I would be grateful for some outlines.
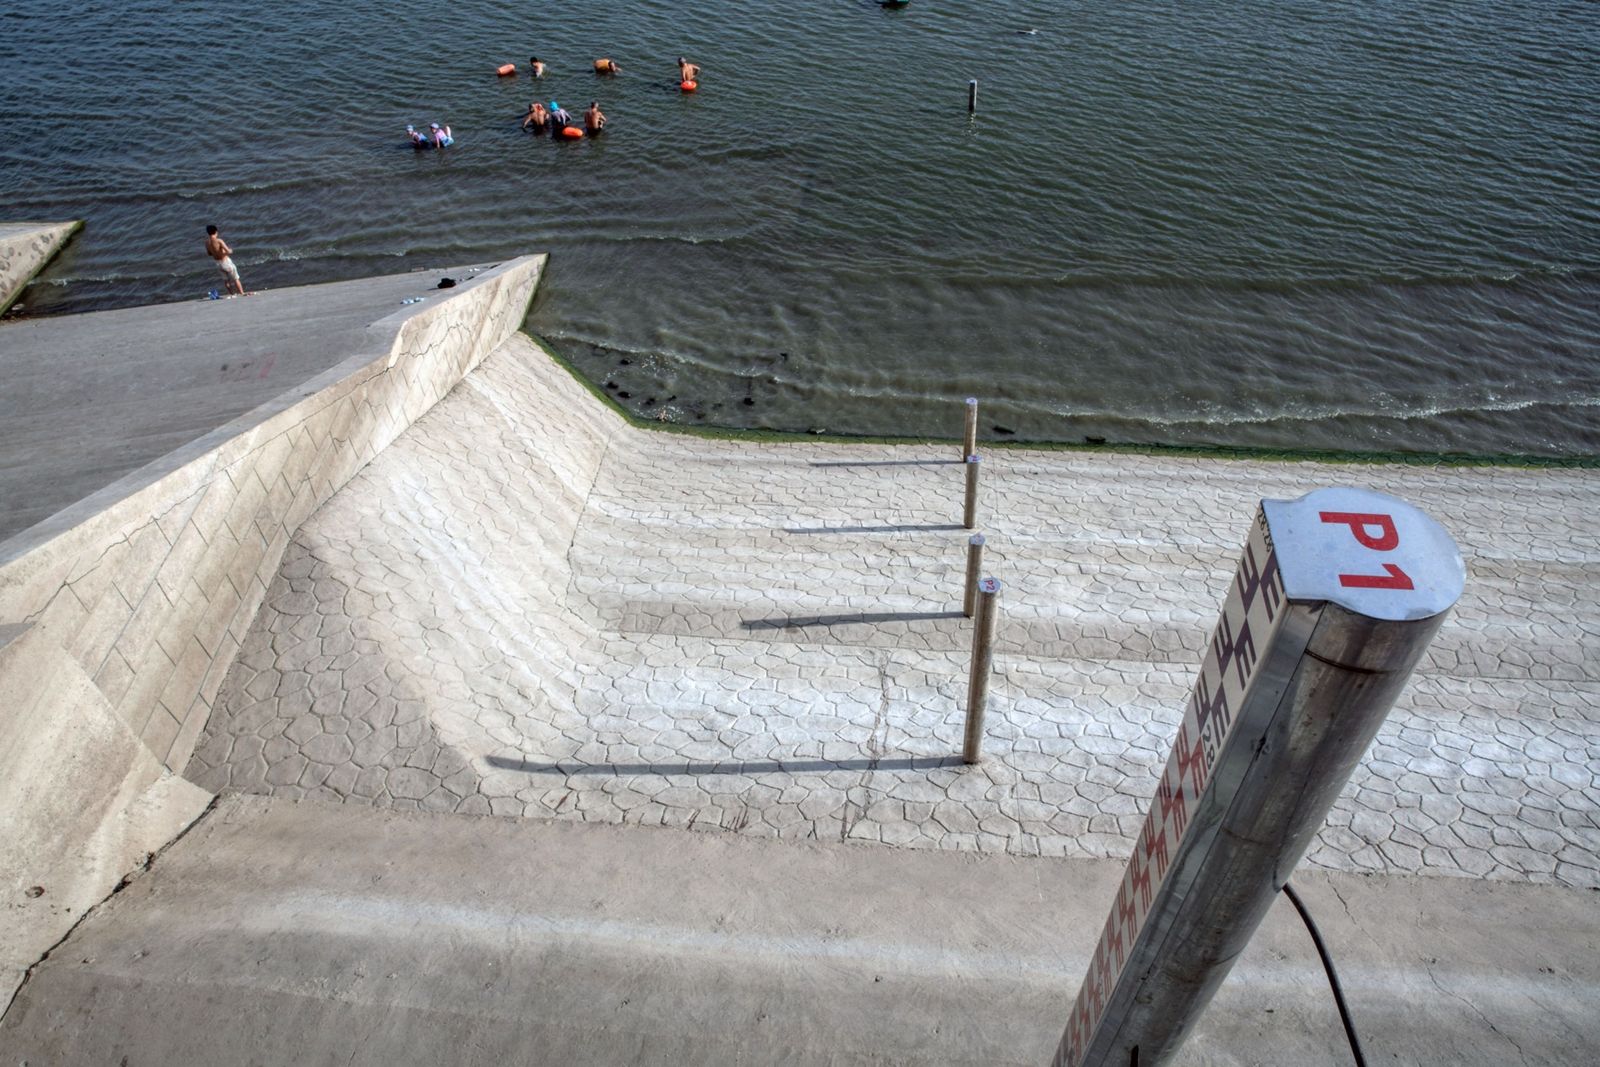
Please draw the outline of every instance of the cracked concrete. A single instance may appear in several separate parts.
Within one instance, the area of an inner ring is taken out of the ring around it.
[[[1600,542],[1588,528],[1600,502],[1600,472],[1267,462],[1006,449],[986,457],[979,522],[989,539],[986,569],[1006,580],[983,764],[958,763],[970,625],[958,615],[966,532],[959,527],[961,474],[952,446],[756,445],[632,431],[519,334],[307,521],[291,540],[187,772],[201,786],[419,810],[690,827],[772,837],[867,841],[907,847],[1090,857],[1125,856],[1138,830],[1256,501],[1337,483],[1366,486],[1416,502],[1454,533],[1468,564],[1467,592],[1307,855],[1308,866],[1600,887],[1599,609],[1588,592],[1600,575]]]

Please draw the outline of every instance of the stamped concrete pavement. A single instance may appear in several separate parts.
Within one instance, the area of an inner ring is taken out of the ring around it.
[[[1590,594],[1600,576],[1600,471],[1273,462],[1007,449],[986,455],[980,527],[989,537],[987,569],[1006,583],[983,764],[958,763],[970,628],[958,610],[967,532],[959,527],[961,474],[954,447],[721,442],[631,430],[519,334],[300,528],[254,625],[188,772],[201,786],[389,807],[719,829],[754,835],[1053,856],[1125,856],[1149,800],[1256,501],[1341,483],[1386,491],[1420,505],[1456,536],[1468,564],[1467,592],[1333,811],[1305,861],[1312,867],[1600,886],[1600,608]]]

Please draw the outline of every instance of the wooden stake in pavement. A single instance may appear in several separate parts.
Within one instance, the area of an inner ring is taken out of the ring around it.
[[[963,518],[963,526],[967,529],[974,529],[976,524],[977,497],[980,456],[970,453],[966,458],[966,476]]]
[[[985,540],[984,534],[973,534],[969,539],[965,585],[963,601],[963,614],[969,618],[973,617],[977,598],[979,578],[981,571],[983,551]]]
[[[968,764],[977,763],[981,758],[981,744],[992,663],[997,604],[1001,583],[993,577],[986,577],[978,583],[977,621],[974,633],[963,751],[963,761]]]

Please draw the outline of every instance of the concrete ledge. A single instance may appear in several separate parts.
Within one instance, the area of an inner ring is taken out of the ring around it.
[[[22,222],[0,223],[0,314],[8,309],[28,283],[60,250],[83,225],[81,221],[60,222]]]
[[[182,768],[290,536],[305,518],[520,326],[546,258],[531,255],[486,271],[439,302],[398,312],[371,326],[370,335],[382,345],[365,351],[0,544],[0,622],[30,622],[73,657],[120,716],[166,766]],[[283,322],[285,337],[292,337],[293,321]]]

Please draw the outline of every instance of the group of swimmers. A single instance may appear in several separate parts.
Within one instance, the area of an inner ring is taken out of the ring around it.
[[[573,136],[564,132],[569,128],[575,128],[575,120],[557,101],[551,100],[547,105],[539,100],[531,102],[520,126],[537,134],[548,132],[555,138]],[[582,116],[584,134],[596,138],[604,129],[608,120],[596,101],[592,101]],[[689,92],[696,86],[701,67],[680,56],[678,62],[680,86]],[[610,57],[595,59],[592,67],[597,75],[615,75],[621,72],[620,65]],[[530,58],[530,69],[533,78],[538,79],[544,76],[546,64],[535,56]]]
[[[540,101],[531,102],[520,126],[535,133],[549,132],[553,138],[590,136],[595,138],[605,129],[608,120],[596,101],[592,101],[582,116],[582,133],[577,130],[577,120],[554,99],[547,104]],[[431,148],[443,149],[454,143],[449,125],[430,123],[426,132],[408,124],[405,130],[413,148],[420,150]],[[680,87],[686,92],[696,90],[701,67],[679,56],[678,65]],[[602,57],[593,61],[595,75],[615,75],[621,73],[620,65],[613,59]],[[536,55],[530,58],[530,69],[533,79],[543,78],[547,67]],[[508,65],[502,72],[514,72],[515,67]]]
[[[406,131],[413,148],[420,150],[431,148],[443,149],[453,144],[453,137],[449,126],[435,122],[429,124],[428,132],[418,130],[412,125],[406,125]]]
[[[550,100],[548,107],[539,101],[532,102],[520,126],[537,134],[548,131],[555,138],[569,136],[563,132],[570,127],[575,128],[573,116],[555,100]],[[597,101],[592,101],[582,116],[584,131],[590,137],[598,136],[603,130],[608,120],[600,108]]]

